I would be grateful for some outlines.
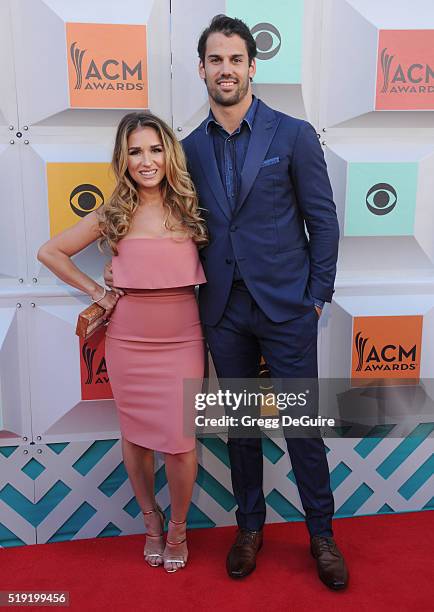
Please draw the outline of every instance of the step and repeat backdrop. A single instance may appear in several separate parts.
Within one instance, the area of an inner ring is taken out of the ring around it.
[[[0,192],[2,215],[0,230],[0,546],[142,532],[142,520],[121,459],[117,418],[105,362],[103,334],[96,334],[84,343],[74,335],[76,317],[89,300],[56,280],[35,258],[39,246],[51,236],[76,223],[106,200],[114,186],[109,167],[116,125],[127,110],[149,108],[172,125],[180,139],[189,134],[208,113],[206,90],[198,75],[196,45],[199,34],[215,14],[223,13],[246,20],[259,47],[254,93],[275,108],[312,122],[325,151],[342,233],[335,299],[320,319],[319,364],[322,378],[369,381],[380,376],[413,383],[393,400],[405,415],[408,406],[427,407],[423,415],[416,407],[406,425],[387,415],[387,399],[344,384],[341,393],[332,392],[321,399],[343,411],[355,402],[381,416],[375,429],[356,439],[348,427],[326,441],[337,516],[434,509],[434,390],[430,382],[434,373],[434,4],[427,0],[327,0],[207,0],[124,0],[120,3],[103,0],[0,0]],[[236,521],[224,435],[198,441],[200,467],[189,518],[191,526],[231,525]],[[264,438],[264,481],[269,521],[303,520],[302,508],[283,440]],[[93,245],[77,256],[75,262],[96,279],[101,277],[105,259]],[[156,485],[161,506],[169,503],[162,458],[157,459]]]

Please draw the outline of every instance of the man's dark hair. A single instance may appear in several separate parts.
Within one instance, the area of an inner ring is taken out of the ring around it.
[[[214,33],[221,33],[227,36],[238,35],[245,41],[250,65],[257,54],[257,50],[256,43],[252,35],[248,26],[240,19],[229,17],[223,14],[214,16],[209,26],[202,33],[199,39],[197,48],[199,57],[203,63],[205,60],[206,46],[208,37]]]

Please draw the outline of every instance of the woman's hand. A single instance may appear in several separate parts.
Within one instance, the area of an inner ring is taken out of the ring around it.
[[[104,317],[108,320],[111,316],[112,312],[115,307],[120,296],[116,293],[110,290],[106,292],[106,294],[103,299],[98,299],[103,292],[103,288],[99,288],[98,292],[98,295],[91,295],[92,300],[98,300],[98,304],[104,308],[106,312]]]

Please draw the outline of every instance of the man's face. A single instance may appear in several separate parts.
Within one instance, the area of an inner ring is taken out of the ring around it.
[[[249,65],[247,49],[245,41],[239,35],[226,36],[221,33],[213,33],[208,37],[206,46],[205,61],[199,63],[199,75],[205,82],[209,96],[215,103],[224,106],[230,106],[238,104],[247,94],[250,90],[250,80],[256,72],[255,60]]]

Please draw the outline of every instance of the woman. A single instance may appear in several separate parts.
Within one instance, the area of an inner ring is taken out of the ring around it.
[[[106,362],[120,421],[123,459],[137,500],[143,513],[147,536],[144,551],[145,560],[153,567],[163,564],[167,572],[174,572],[185,566],[188,554],[186,539],[186,519],[197,471],[197,464],[194,435],[184,427],[192,425],[193,404],[183,407],[183,379],[202,380],[204,368],[204,343],[193,286],[206,282],[196,247],[207,243],[205,224],[198,214],[197,196],[187,170],[183,151],[171,129],[160,119],[149,113],[130,113],[123,118],[118,127],[112,163],[116,181],[114,192],[106,204],[42,246],[37,258],[63,281],[87,293],[92,300],[103,306],[110,321],[106,333]],[[108,291],[76,267],[70,258],[97,239],[109,245],[112,255],[114,285],[122,289]],[[164,514],[156,503],[154,493],[154,450],[163,451],[171,501],[171,514],[166,544],[163,537]]]

